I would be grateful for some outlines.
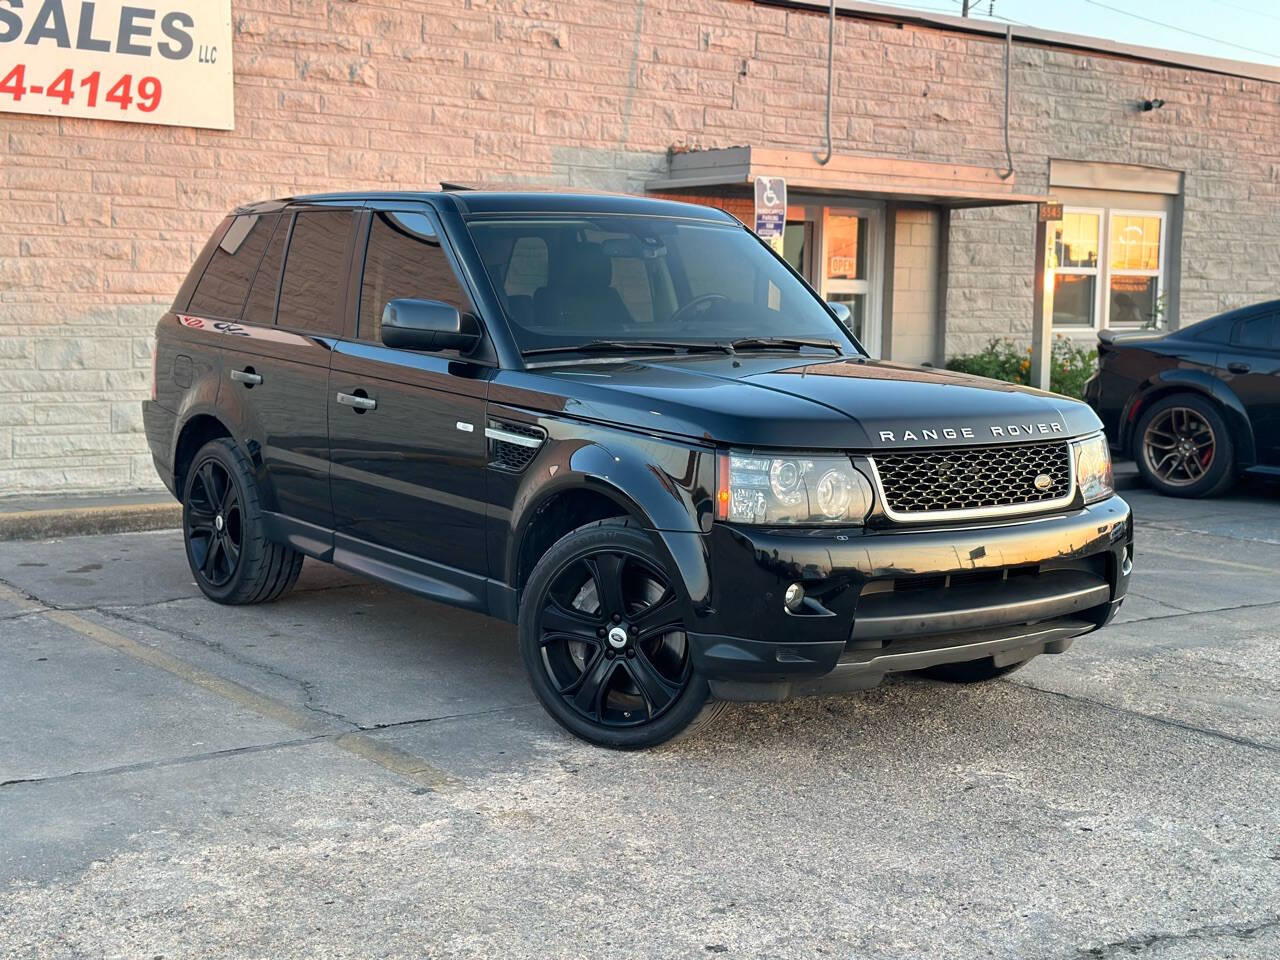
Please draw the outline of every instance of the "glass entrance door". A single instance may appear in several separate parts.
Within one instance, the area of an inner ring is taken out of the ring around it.
[[[851,313],[850,325],[856,337],[872,355],[878,355],[880,347],[878,325],[872,323],[870,271],[870,217],[859,212],[828,209],[824,210],[822,290],[827,301],[846,303]]]

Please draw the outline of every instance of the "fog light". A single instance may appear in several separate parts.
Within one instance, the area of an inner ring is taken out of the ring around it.
[[[804,600],[805,594],[803,587],[798,583],[793,583],[785,590],[784,601],[785,607],[790,611],[795,612],[800,608]]]

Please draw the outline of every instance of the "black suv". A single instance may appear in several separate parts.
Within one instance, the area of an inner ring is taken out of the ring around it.
[[[1131,565],[1131,511],[1113,492],[1107,443],[1090,408],[1058,396],[973,377],[870,360],[843,321],[784,261],[730,215],[698,206],[639,198],[470,192],[322,195],[259,203],[236,210],[215,231],[158,329],[153,398],[144,404],[147,435],[160,476],[183,504],[186,550],[197,584],[215,602],[238,604],[276,600],[294,584],[305,556],[518,624],[519,645],[535,692],[554,718],[575,734],[608,747],[643,747],[671,738],[725,699],[770,699],[875,686],[888,672],[921,670],[945,681],[993,679],[1108,622],[1124,598]]]

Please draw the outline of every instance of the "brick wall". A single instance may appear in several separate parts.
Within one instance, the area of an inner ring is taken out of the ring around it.
[[[938,210],[922,209],[900,209],[896,216],[892,321],[893,325],[892,360],[910,363],[938,362],[938,350],[936,322],[939,297],[938,280],[940,250],[939,233],[941,216]]]
[[[136,411],[149,386],[149,335],[208,232],[229,208],[243,201],[321,189],[431,187],[441,179],[513,181],[635,191],[664,168],[667,148],[763,144],[816,150],[822,138],[827,24],[824,15],[735,0],[234,0],[236,130],[223,132],[0,113],[5,153],[0,172],[0,494],[156,486]],[[1279,279],[1280,87],[1106,58],[1017,46],[1012,131],[1019,189],[1043,190],[1049,156],[1170,165],[1188,170],[1184,252],[1184,320],[1276,291]],[[838,25],[833,133],[836,151],[999,166],[1003,159],[1003,44],[926,29],[841,19]],[[1031,212],[961,213],[952,220],[948,349],[1030,324]],[[1150,95],[1169,101],[1163,111],[1137,115],[1129,104]]]

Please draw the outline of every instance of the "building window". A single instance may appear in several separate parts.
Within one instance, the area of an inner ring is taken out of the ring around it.
[[[1046,284],[1047,307],[1055,326],[1092,328],[1096,326],[1100,239],[1101,211],[1065,210],[1063,219],[1049,224],[1047,233],[1046,268],[1052,272],[1053,284]]]
[[[1160,312],[1164,219],[1163,214],[1143,211],[1131,212],[1113,210],[1110,215],[1107,323],[1111,326],[1156,326]]]
[[[879,351],[879,343],[869,343],[878,332],[871,329],[868,307],[870,290],[868,260],[870,217],[851,212],[836,212],[828,209],[825,216],[824,229],[825,258],[823,287],[827,301],[845,303],[851,311],[850,325],[856,337],[877,356]]]
[[[1061,220],[1047,224],[1045,258],[1045,308],[1056,329],[1090,331],[1110,327],[1157,327],[1162,313],[1164,228],[1165,214],[1155,211],[1067,207]]]

